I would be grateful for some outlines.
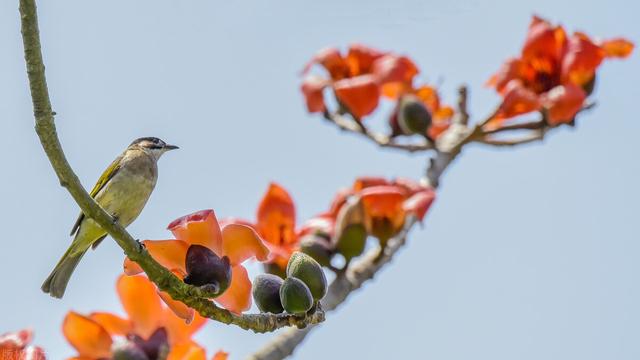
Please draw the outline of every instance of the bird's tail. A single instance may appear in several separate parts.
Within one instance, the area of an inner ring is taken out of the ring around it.
[[[52,272],[44,282],[41,288],[45,293],[49,293],[52,297],[59,298],[63,297],[70,278],[76,267],[88,249],[85,249],[79,252],[72,244],[62,257]]]

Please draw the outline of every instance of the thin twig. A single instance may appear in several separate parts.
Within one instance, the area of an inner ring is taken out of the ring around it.
[[[35,118],[35,128],[47,156],[62,186],[66,188],[85,215],[95,220],[117,243],[129,258],[139,264],[150,279],[163,291],[167,292],[173,299],[181,301],[205,317],[227,324],[232,324],[256,332],[270,332],[279,328],[292,326],[303,327],[324,321],[324,313],[320,311],[305,318],[289,315],[256,314],[238,315],[218,307],[207,297],[212,296],[199,288],[186,284],[152,258],[146,250],[121,226],[91,198],[81,184],[66,158],[58,138],[45,75],[45,69],[41,49],[35,0],[20,0],[20,10],[25,58]]]
[[[459,86],[458,92],[457,111],[456,116],[454,119],[454,123],[467,126],[469,121],[470,117],[468,111],[468,89],[466,85]]]
[[[372,141],[381,147],[398,149],[412,153],[430,150],[433,150],[433,145],[425,142],[420,144],[401,144],[396,142],[388,136],[380,133],[374,132],[366,128],[362,123],[347,117],[338,113],[324,112],[324,118],[337,126],[340,130],[349,132],[359,134]]]

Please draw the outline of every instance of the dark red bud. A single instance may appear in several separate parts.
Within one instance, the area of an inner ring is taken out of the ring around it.
[[[204,246],[198,245],[192,245],[188,248],[185,265],[187,274],[183,282],[196,286],[204,286],[211,287],[216,286],[220,295],[229,287],[232,275],[230,261],[226,255],[221,258],[210,249]]]

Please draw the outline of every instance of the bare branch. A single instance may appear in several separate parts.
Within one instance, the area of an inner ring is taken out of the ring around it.
[[[85,215],[95,220],[117,243],[129,258],[139,264],[148,276],[161,290],[166,292],[174,299],[184,303],[206,317],[223,323],[236,325],[242,328],[256,332],[270,332],[279,328],[293,326],[302,327],[324,321],[324,313],[320,311],[308,317],[301,317],[283,314],[276,315],[266,314],[257,314],[237,315],[217,306],[208,298],[214,295],[185,283],[153,259],[145,249],[121,226],[92,199],[83,187],[67,160],[65,156],[58,138],[45,75],[45,69],[41,49],[35,0],[20,0],[20,10],[25,58],[35,118],[35,128],[47,156],[62,186],[66,188]]]

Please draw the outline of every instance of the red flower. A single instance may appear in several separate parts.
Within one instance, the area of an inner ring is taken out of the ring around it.
[[[29,329],[11,333],[7,333],[0,335],[0,360],[45,360],[46,357],[43,349],[37,346],[29,345],[33,338],[33,332]]]
[[[185,263],[188,249],[190,245],[201,245],[207,247],[220,257],[225,256],[229,258],[232,268],[232,275],[230,287],[220,296],[214,300],[229,310],[238,313],[248,310],[251,306],[251,292],[252,286],[247,272],[242,263],[247,260],[254,257],[261,262],[268,258],[269,251],[258,234],[248,225],[236,223],[227,223],[220,227],[213,210],[203,210],[177,219],[168,225],[168,229],[175,235],[176,240],[144,240],[143,244],[152,256],[165,267],[184,277],[186,273]],[[193,310],[176,301],[171,300],[166,294],[161,297],[172,307],[176,309],[179,315],[187,318],[193,314]],[[138,265],[127,258],[124,264],[125,273],[132,276],[143,271]]]
[[[401,230],[408,215],[414,216],[421,222],[435,198],[435,192],[431,188],[423,186],[412,180],[400,178],[393,181],[389,181],[383,178],[373,177],[359,177],[349,190],[339,192],[334,200],[329,213],[336,217],[349,197],[356,197],[362,201],[364,213],[364,224],[369,234],[377,237],[384,242]]]
[[[72,311],[67,314],[62,327],[63,333],[67,340],[78,352],[78,356],[69,360],[86,360],[110,358],[117,352],[125,352],[125,356],[132,353],[142,353],[150,360],[154,360],[164,352],[168,352],[167,360],[206,360],[205,350],[190,338],[205,324],[206,319],[196,314],[188,325],[171,310],[163,305],[153,283],[143,276],[121,276],[117,282],[117,291],[128,318],[105,312],[94,312],[87,316]],[[219,356],[224,352],[219,352],[214,359],[227,359]]]
[[[497,90],[503,97],[503,101],[490,125],[498,126],[506,119],[542,109],[548,110],[548,120],[551,125],[570,122],[582,106],[588,94],[590,83],[594,81],[597,69],[605,58],[624,58],[630,55],[634,47],[630,41],[621,38],[604,41],[594,41],[583,33],[577,32],[568,37],[562,26],[554,26],[545,20],[534,16],[531,23],[520,57],[507,60],[498,71],[489,80],[487,84]]]
[[[323,95],[324,88],[331,88],[341,104],[345,106],[357,120],[371,113],[377,108],[381,94],[395,93],[401,89],[410,88],[414,76],[418,74],[419,70],[415,64],[407,57],[379,51],[356,43],[348,49],[346,56],[342,55],[338,49],[334,48],[324,49],[317,53],[305,67],[302,74],[307,74],[313,66],[317,64],[323,67],[328,73],[329,79],[320,78],[312,75],[306,75],[301,88],[306,100],[307,107],[309,112],[322,112],[326,110]]]

